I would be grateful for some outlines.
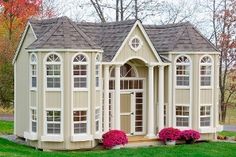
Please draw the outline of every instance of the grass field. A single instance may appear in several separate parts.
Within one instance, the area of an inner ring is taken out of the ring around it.
[[[228,131],[221,131],[223,132],[218,132],[218,135],[232,137],[236,137],[236,132]]]
[[[190,145],[165,146],[152,147],[142,148],[131,148],[116,150],[82,151],[74,151],[52,152],[44,152],[22,145],[16,144],[7,140],[0,138],[0,157],[9,157],[13,156],[22,157],[33,157],[37,156],[44,157],[98,157],[111,157],[109,156],[116,157],[134,157],[132,156],[139,157],[180,157],[184,156],[189,157],[236,157],[236,144],[230,143],[213,142],[207,143],[202,143]]]
[[[14,124],[12,121],[6,121],[0,120],[0,135],[2,135],[13,134],[13,130]]]

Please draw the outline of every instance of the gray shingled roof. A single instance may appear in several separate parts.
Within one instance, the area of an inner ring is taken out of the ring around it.
[[[167,52],[174,51],[179,52],[179,51],[204,52],[202,51],[210,52],[217,51],[217,50],[214,45],[203,36],[191,23],[187,22],[184,23],[174,24],[158,26],[156,25],[148,25],[144,26],[146,31],[150,38],[157,52]]]
[[[32,44],[27,48],[32,49],[46,49],[50,48],[51,49],[55,48],[60,49],[101,49],[104,51],[103,56],[103,61],[111,61],[117,52],[123,42],[132,28],[136,20],[129,20],[120,22],[98,23],[90,23],[86,22],[76,23],[65,17],[51,19],[38,21],[39,20],[30,20],[30,22],[38,39]],[[217,50],[195,27],[188,22],[183,23],[168,25],[143,25],[157,52],[184,51],[198,52],[202,51],[206,51],[208,52]]]
[[[61,18],[43,21],[34,21],[35,20],[30,21],[37,37],[38,39],[29,46],[28,49],[38,49],[36,48],[45,49],[100,49],[102,48],[98,45],[89,37],[82,31],[80,29],[77,25],[68,18],[67,17],[63,17]],[[42,22],[42,27],[40,27],[40,23]]]

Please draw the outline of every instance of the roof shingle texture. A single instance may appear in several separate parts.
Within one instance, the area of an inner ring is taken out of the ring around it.
[[[37,37],[37,40],[31,44],[28,48],[31,49],[101,49],[104,51],[103,56],[103,61],[111,61],[136,22],[136,20],[130,20],[118,22],[100,23],[92,23],[84,22],[76,23],[72,21],[66,17],[57,18],[44,20],[29,20],[32,26]],[[218,51],[190,22],[176,24],[166,25],[157,26],[159,25],[143,25],[151,41],[157,52],[183,51],[186,52],[190,51],[193,52]]]

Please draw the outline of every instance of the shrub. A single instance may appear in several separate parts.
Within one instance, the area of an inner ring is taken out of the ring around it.
[[[192,130],[185,130],[181,132],[180,137],[182,139],[186,141],[194,141],[200,138],[200,133],[198,131]]]
[[[109,131],[104,134],[103,133],[102,139],[103,137],[103,146],[106,148],[111,148],[117,145],[124,145],[128,143],[128,139],[125,133],[125,132],[118,130],[111,130]]]
[[[181,131],[178,129],[170,127],[171,128],[166,128],[162,129],[159,133],[159,137],[162,141],[166,142],[167,141],[171,141],[179,139]]]

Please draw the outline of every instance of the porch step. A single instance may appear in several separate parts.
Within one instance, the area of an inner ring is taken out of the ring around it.
[[[163,144],[161,140],[160,142],[160,140],[156,138],[150,139],[144,136],[129,136],[128,139],[128,144],[125,145],[125,147],[145,147],[154,146],[161,145]]]

